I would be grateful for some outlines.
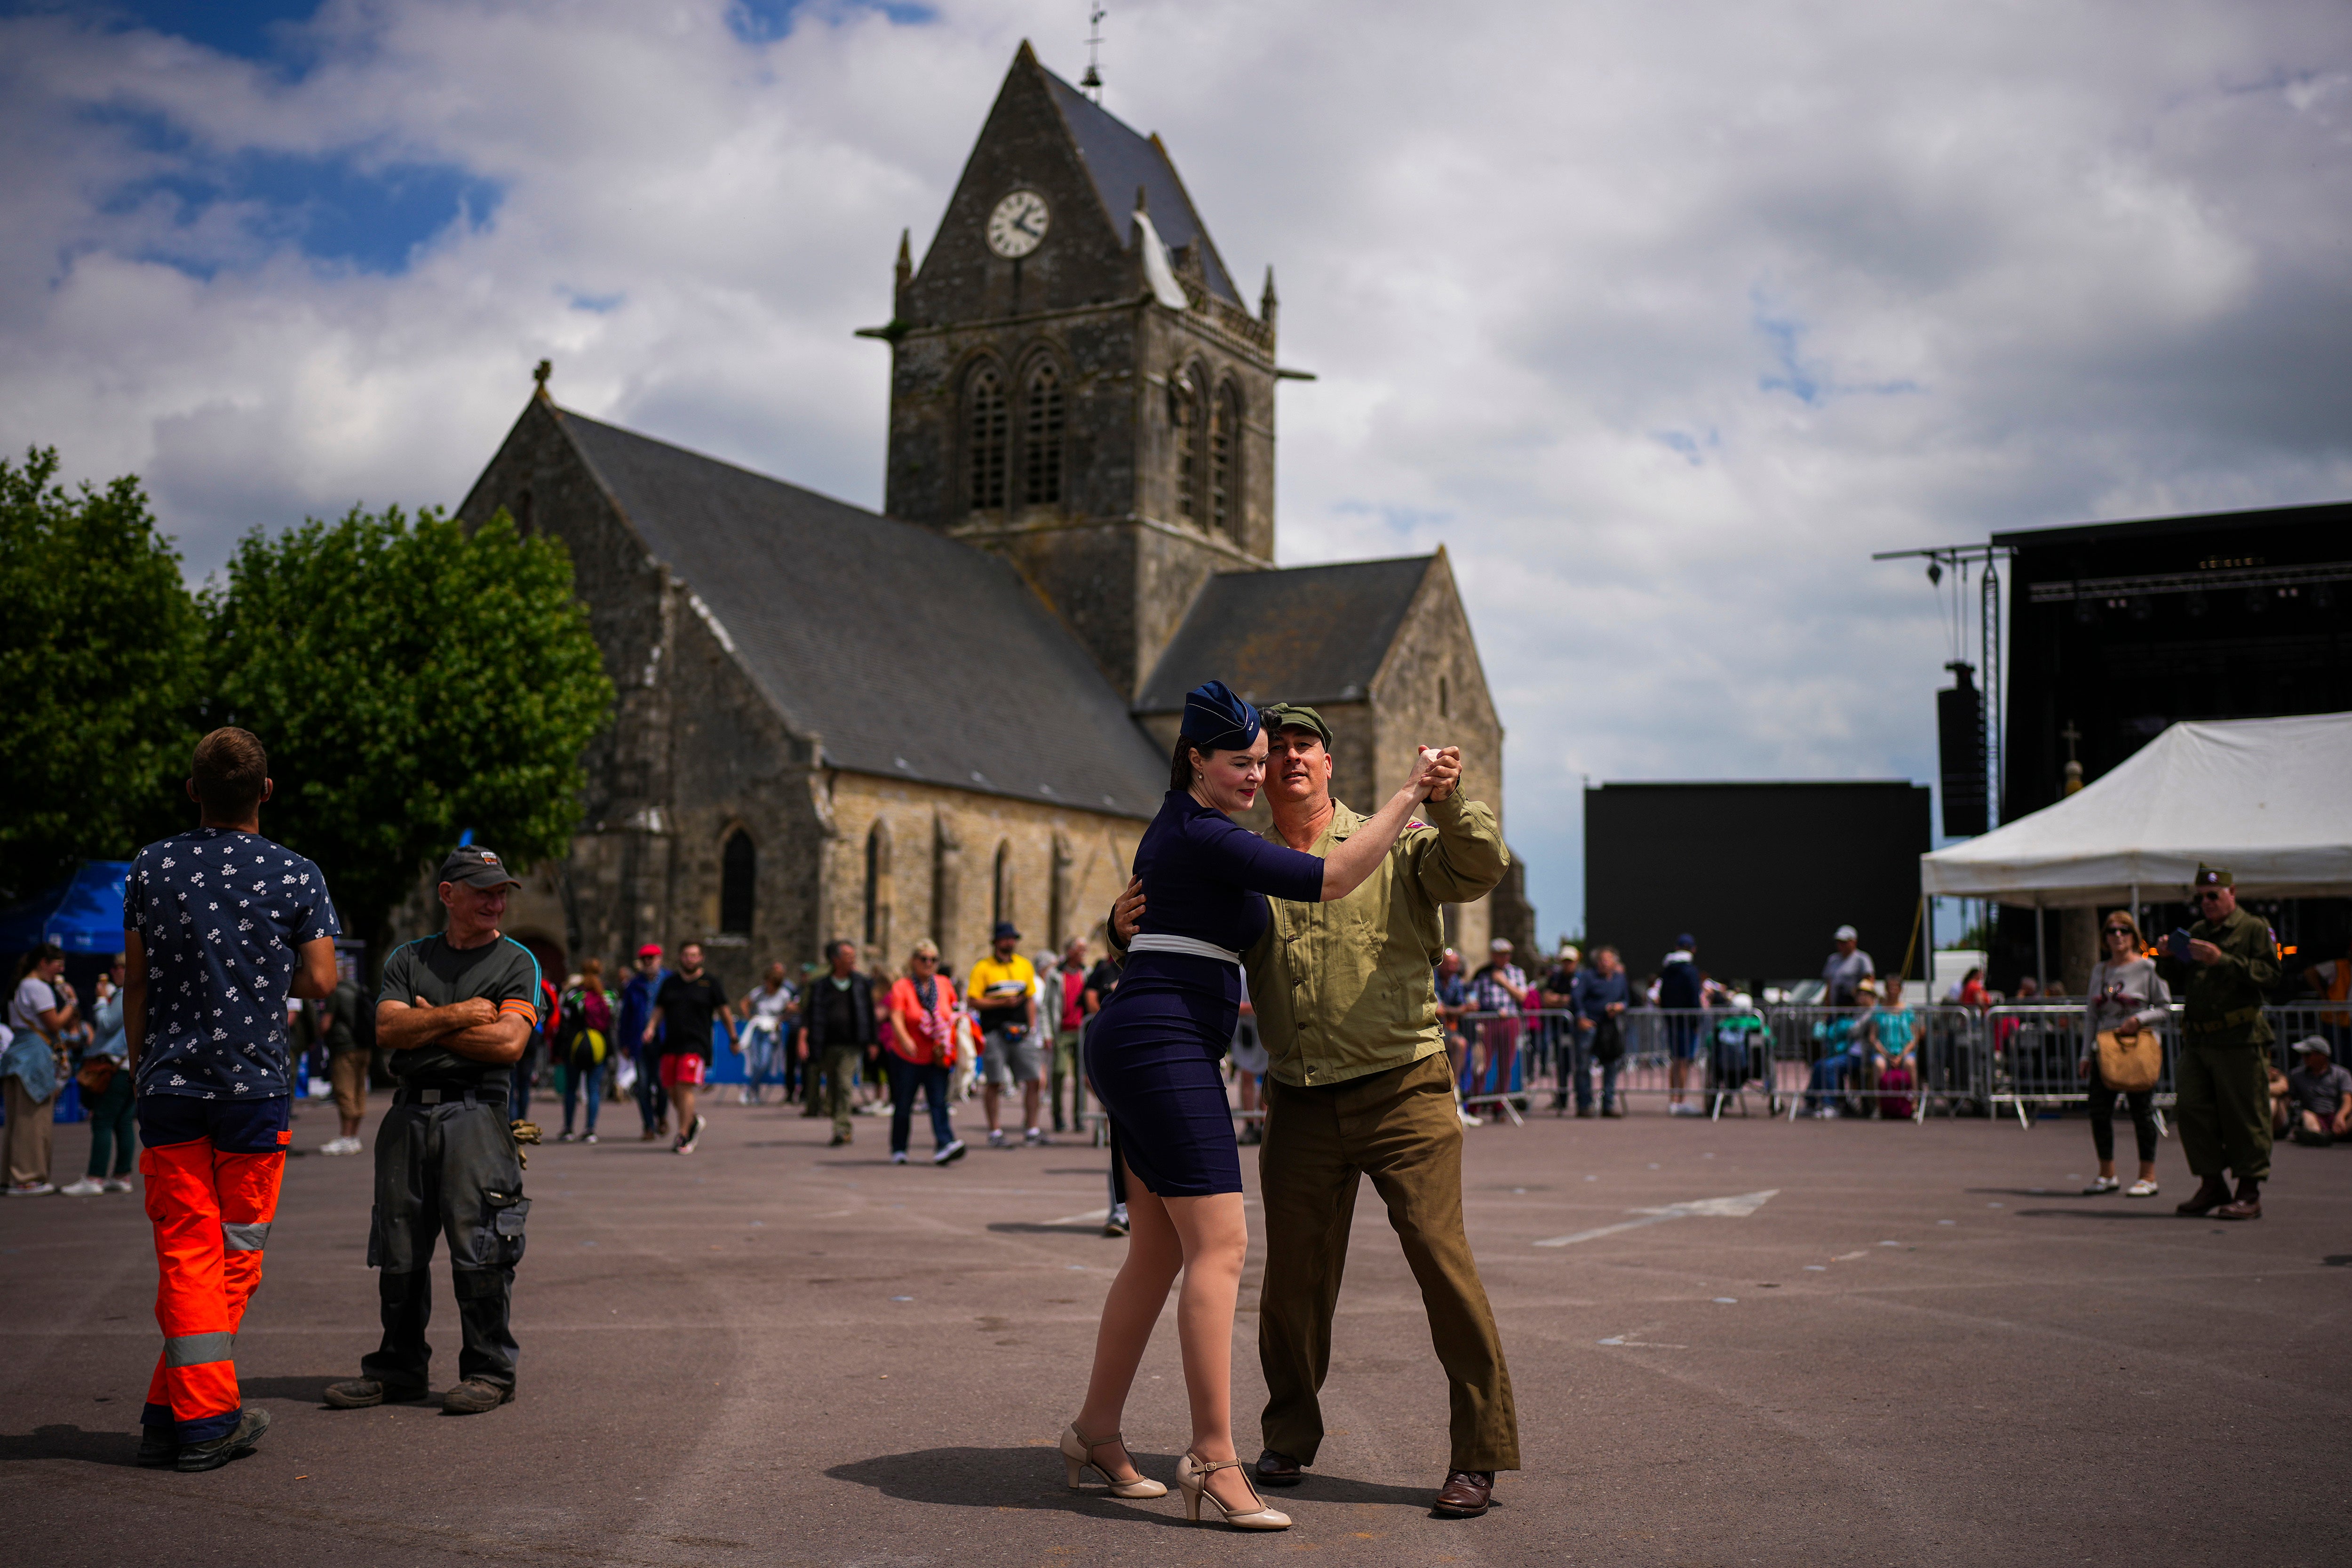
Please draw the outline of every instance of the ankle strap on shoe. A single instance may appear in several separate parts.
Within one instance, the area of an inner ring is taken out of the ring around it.
[[[1088,1437],[1072,1422],[1069,1429],[1090,1452],[1096,1448],[1113,1444],[1123,1444],[1123,1433],[1117,1431],[1106,1437],[1097,1439]]]
[[[1187,1455],[1192,1461],[1194,1475],[1203,1477],[1224,1468],[1243,1468],[1245,1462],[1238,1458],[1231,1460],[1212,1462],[1203,1460],[1197,1456]]]

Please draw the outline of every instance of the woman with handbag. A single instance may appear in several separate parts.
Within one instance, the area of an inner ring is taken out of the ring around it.
[[[2088,1111],[2100,1172],[2085,1195],[2110,1194],[2119,1189],[2114,1157],[2114,1108],[2118,1092],[2127,1100],[2137,1142],[2138,1175],[2126,1195],[2147,1198],[2158,1193],[2154,1163],[2158,1139],[2152,1102],[2163,1052],[2157,1027],[2168,1012],[2169,994],[2130,911],[2117,910],[2105,917],[2101,930],[2104,955],[2090,974],[2084,1047],[2077,1073],[2089,1086]]]
[[[133,1079],[127,1069],[127,1043],[123,1014],[124,958],[116,954],[107,973],[98,979],[91,1016],[93,1036],[79,1055],[74,1077],[92,1130],[85,1177],[61,1189],[64,1196],[81,1196],[133,1191],[129,1176],[135,1160]]]

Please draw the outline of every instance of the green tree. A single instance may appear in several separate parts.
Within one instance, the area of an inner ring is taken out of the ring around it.
[[[278,792],[264,818],[270,835],[318,861],[349,932],[379,941],[391,910],[467,827],[518,868],[562,853],[580,823],[583,748],[604,725],[614,697],[562,543],[520,536],[503,510],[472,534],[441,512],[353,511],[333,524],[315,520],[274,538],[257,531],[243,539],[209,602],[214,720],[252,729],[268,749]]]
[[[173,546],[157,529],[138,480],[128,476],[73,492],[54,482],[59,461],[54,448],[35,448],[20,467],[0,459],[0,686],[7,709],[0,728],[0,902],[29,896],[58,879],[81,858],[124,858],[144,836],[184,818],[186,802],[180,788],[194,738],[191,696],[202,673],[202,619]]]

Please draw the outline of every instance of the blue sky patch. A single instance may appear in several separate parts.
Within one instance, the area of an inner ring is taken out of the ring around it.
[[[273,59],[282,54],[284,25],[309,21],[320,8],[320,0],[0,0],[0,12],[14,14],[66,14],[89,20],[145,28],[185,38],[225,54],[255,60]]]
[[[1805,328],[1800,321],[1772,312],[1759,297],[1752,303],[1752,325],[1765,343],[1778,368],[1759,377],[1759,392],[1787,392],[1810,407],[1820,407],[1831,395],[1886,395],[1918,393],[1923,388],[1908,378],[1875,383],[1844,383],[1832,380],[1827,366],[1805,357],[1801,342]]]
[[[148,254],[204,278],[242,258],[220,255],[215,240],[209,254],[194,238],[198,220],[225,203],[235,209],[243,232],[269,250],[289,246],[312,260],[368,273],[396,274],[406,270],[416,249],[457,226],[478,230],[493,218],[505,195],[501,185],[455,164],[406,162],[374,163],[356,149],[312,155],[248,150],[215,154],[194,147],[184,132],[159,116],[105,110],[89,118],[121,127],[144,150],[168,154],[177,168],[129,182],[111,193],[103,209],[120,215],[163,197],[175,205],[176,226],[188,243],[149,242]]]
[[[789,35],[800,13],[813,8],[811,0],[734,0],[728,9],[728,26],[740,40],[756,44],[770,42]],[[937,14],[929,5],[898,0],[848,0],[821,8],[840,11],[868,10],[881,14],[898,26],[926,25],[937,20]]]

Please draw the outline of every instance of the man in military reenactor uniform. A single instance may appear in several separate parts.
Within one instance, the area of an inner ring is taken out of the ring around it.
[[[2281,975],[2276,944],[2266,921],[2238,907],[2231,871],[2200,864],[2190,892],[2203,914],[2190,928],[2181,1047],[2176,1063],[2177,1116],[2184,1154],[2203,1185],[2177,1213],[2246,1221],[2261,1217],[2260,1187],[2269,1173],[2273,1137],[2267,1068],[2273,1034],[2263,1010],[2266,991]],[[2225,1167],[2238,1177],[2234,1198],[2223,1173]]]
[[[326,1403],[344,1409],[425,1397],[429,1390],[430,1261],[437,1236],[446,1231],[462,1331],[459,1379],[442,1400],[446,1414],[483,1413],[514,1398],[517,1350],[509,1324],[514,1267],[523,1254],[526,1212],[518,1135],[536,1140],[536,1129],[508,1121],[509,1075],[537,1025],[541,972],[534,955],[498,930],[514,880],[494,853],[471,846],[451,853],[441,868],[437,895],[449,913],[445,931],[402,946],[387,958],[379,992],[377,1036],[400,1086],[375,1141],[375,1207],[366,1261],[378,1269],[383,1337],[379,1350],[362,1359],[361,1377],[329,1386]]]

